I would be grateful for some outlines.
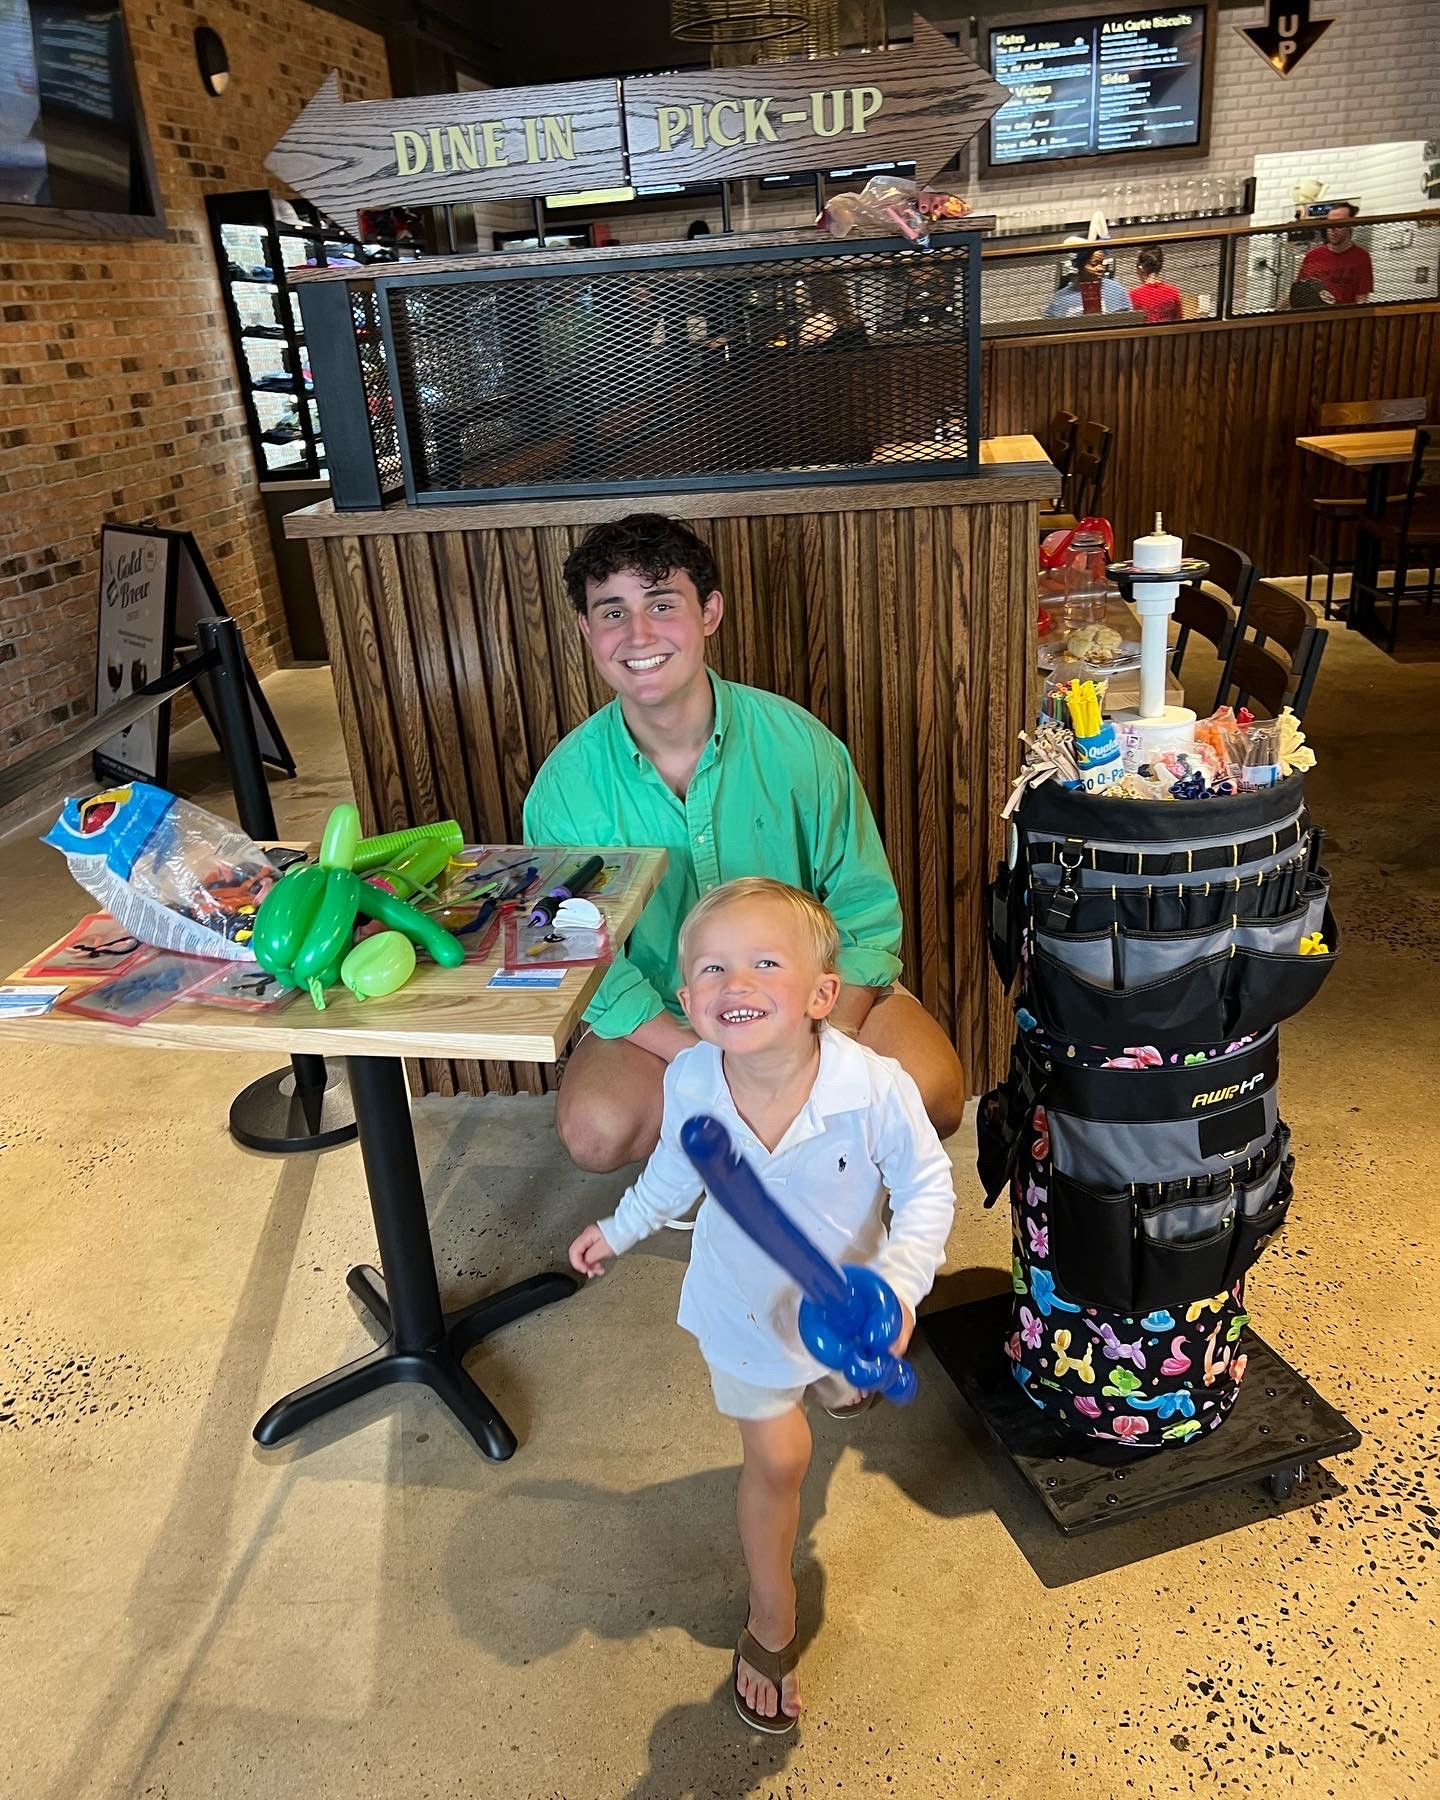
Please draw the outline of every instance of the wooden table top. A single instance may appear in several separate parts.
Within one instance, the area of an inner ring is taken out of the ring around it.
[[[560,986],[551,990],[490,990],[487,985],[501,961],[498,944],[487,958],[449,970],[424,961],[403,989],[388,997],[361,1002],[342,987],[328,991],[325,1011],[317,1011],[303,995],[273,1013],[236,1011],[179,1001],[143,1024],[129,1027],[62,1012],[0,1021],[3,1039],[32,1038],[48,1044],[121,1045],[138,1048],[552,1062],[558,1058],[609,965],[578,967],[567,971]],[[666,865],[665,850],[641,850],[628,888],[613,899],[597,896],[616,949],[623,944],[657,886]],[[8,981],[54,987],[62,978],[14,974]],[[95,986],[91,980],[73,982],[76,990]]]
[[[1397,464],[1409,462],[1415,451],[1415,427],[1400,429],[1348,432],[1297,437],[1295,441],[1298,447],[1345,467],[1364,468],[1381,464]]]
[[[1018,434],[981,440],[979,461],[983,465],[1022,463],[1047,463],[1049,459],[1043,446],[1032,434]]]

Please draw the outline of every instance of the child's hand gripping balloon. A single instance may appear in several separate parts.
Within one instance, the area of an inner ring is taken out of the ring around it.
[[[688,1120],[681,1130],[681,1145],[711,1194],[753,1241],[797,1282],[804,1295],[799,1312],[800,1337],[814,1356],[863,1392],[878,1390],[895,1404],[907,1404],[915,1395],[918,1381],[910,1364],[889,1350],[908,1325],[897,1296],[883,1278],[864,1266],[850,1265],[838,1269],[826,1259],[773,1200],[753,1170],[734,1149],[727,1130],[717,1119],[702,1115]]]

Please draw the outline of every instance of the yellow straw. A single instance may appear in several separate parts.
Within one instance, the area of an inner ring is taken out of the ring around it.
[[[1099,732],[1102,722],[1100,708],[1093,681],[1088,680],[1072,682],[1067,699],[1072,725],[1078,739],[1091,738]]]

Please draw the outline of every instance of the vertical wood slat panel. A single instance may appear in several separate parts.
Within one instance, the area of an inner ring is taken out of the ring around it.
[[[1311,494],[1359,489],[1295,445],[1294,438],[1318,430],[1318,406],[1329,401],[1424,394],[1431,400],[1431,419],[1440,416],[1440,309],[1401,315],[1363,311],[1334,318],[1312,317],[1242,329],[1222,328],[1147,333],[1142,326],[1125,339],[1039,343],[986,342],[983,387],[991,434],[1045,433],[1050,415],[1059,405],[1111,426],[1116,434],[1102,510],[1113,520],[1122,543],[1149,529],[1156,509],[1180,532],[1202,531],[1245,550],[1264,574],[1303,573]]]
[[[412,819],[443,817],[439,812],[431,748],[426,728],[421,693],[421,673],[416,664],[410,614],[411,602],[403,586],[397,543],[394,538],[376,538],[365,541],[365,561],[375,599],[376,635],[398,732],[397,761],[403,783],[406,807]]]
[[[375,605],[361,543],[358,539],[332,540],[330,571],[337,608],[347,640],[346,658],[351,673],[357,720],[363,737],[362,758],[368,781],[356,773],[356,787],[367,796],[374,813],[365,820],[367,830],[384,832],[408,821],[404,779],[400,764],[400,736],[395,725],[376,624]]]
[[[357,805],[363,818],[372,824],[379,816],[373,784],[374,771],[367,757],[357,695],[357,678],[350,664],[356,642],[341,620],[330,563],[342,559],[343,543],[333,540],[313,540],[309,546],[309,556],[323,625],[330,650],[330,661],[343,742],[354,785]]]
[[[504,841],[504,801],[500,777],[500,761],[481,646],[481,634],[464,533],[444,532],[437,540],[438,574],[445,633],[455,682],[461,749],[469,769],[475,813],[461,824],[478,841]]]
[[[713,645],[717,667],[805,705],[845,741],[881,824],[903,907],[906,978],[955,1040],[973,1087],[993,1080],[1009,1039],[1003,1001],[990,973],[980,906],[1000,837],[999,814],[1015,755],[1015,734],[1034,702],[1034,507],[1019,502],[818,516],[800,511],[774,518],[700,522],[715,552],[729,617]],[[518,837],[524,793],[554,742],[592,709],[598,689],[560,573],[578,527],[489,530],[478,528],[405,539],[333,540],[325,548],[321,603],[329,609],[346,748],[375,827],[403,825],[424,810],[452,813],[482,840]],[[418,1090],[465,1093],[541,1091],[551,1075],[527,1065],[431,1062],[411,1077]]]

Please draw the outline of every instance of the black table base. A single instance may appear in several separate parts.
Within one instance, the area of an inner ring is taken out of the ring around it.
[[[1166,1450],[1138,1452],[1065,1433],[1018,1388],[1003,1348],[1010,1321],[1011,1295],[1005,1293],[924,1315],[919,1323],[939,1362],[1063,1534],[1076,1535],[1146,1515],[1247,1482],[1265,1483],[1274,1499],[1286,1500],[1309,1464],[1357,1448],[1361,1434],[1274,1350],[1250,1330],[1244,1340],[1249,1360],[1244,1383],[1225,1423],[1201,1439]]]
[[[304,1054],[292,1056],[291,1067],[273,1072],[248,1085],[231,1103],[228,1128],[237,1142],[253,1151],[282,1154],[324,1150],[354,1140],[357,1128],[345,1082],[328,1069],[324,1057]]]
[[[285,1396],[266,1411],[253,1430],[261,1445],[274,1445],[305,1425],[366,1394],[395,1383],[424,1383],[445,1403],[485,1456],[498,1461],[512,1456],[518,1440],[492,1402],[462,1367],[463,1357],[483,1339],[513,1320],[572,1294],[579,1283],[568,1273],[537,1274],[453,1312],[442,1310],[402,1062],[391,1058],[351,1057],[348,1068],[384,1278],[370,1266],[358,1265],[347,1274],[347,1285],[388,1334],[384,1343],[360,1359]]]

